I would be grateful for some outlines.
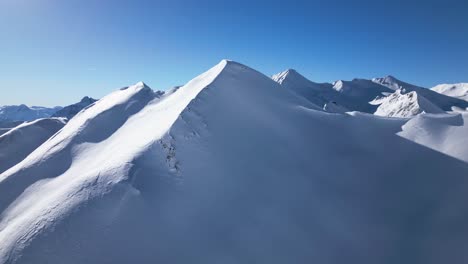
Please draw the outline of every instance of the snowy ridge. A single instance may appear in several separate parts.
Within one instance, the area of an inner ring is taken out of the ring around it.
[[[49,117],[57,111],[61,109],[61,107],[48,108],[44,107],[35,106],[29,107],[23,104],[22,105],[0,106],[0,121],[30,121],[41,118],[45,118]]]
[[[58,118],[45,118],[21,124],[0,136],[0,174],[22,160],[33,151],[65,125],[65,120]]]
[[[416,92],[444,111],[451,111],[453,107],[458,107],[464,109],[468,107],[468,102],[466,101],[444,95],[436,92],[430,89],[425,88],[413,85],[399,80],[392,76],[388,76],[383,78],[374,78],[372,81],[390,88],[394,90],[403,89],[407,92],[415,91]]]
[[[64,117],[68,119],[70,119],[83,109],[87,107],[97,101],[96,99],[91,98],[87,96],[84,96],[80,101],[80,102],[67,106],[56,112],[51,116],[54,117]]]
[[[341,111],[345,109],[370,113],[374,113],[377,107],[369,104],[368,102],[385,93],[393,92],[393,91],[383,86],[367,80],[359,79],[355,79],[351,81],[338,81],[332,84],[328,83],[316,83],[307,79],[296,71],[291,69],[277,74],[272,77],[273,80],[279,83],[283,87],[296,93],[323,109],[330,109],[331,104],[338,105],[342,108]]]
[[[468,83],[460,83],[456,84],[441,84],[436,86],[430,89],[436,92],[444,95],[449,96],[463,100],[468,101]]]
[[[468,257],[462,243],[468,235],[466,221],[456,221],[468,213],[464,198],[468,184],[468,164],[414,143],[396,135],[407,120],[381,117],[355,112],[344,114],[326,113],[307,100],[264,75],[242,64],[225,60],[176,90],[161,96],[142,83],[112,93],[78,114],[61,130],[17,165],[0,175],[0,263],[346,263],[399,263],[407,261],[434,264],[443,261],[457,262]],[[448,225],[455,230],[446,235]]]
[[[211,82],[228,62],[224,61],[211,70],[190,82],[171,96],[163,99],[156,98],[152,90],[142,83],[122,89],[103,98],[94,105],[74,117],[61,131],[31,154],[28,158],[10,170],[0,175],[0,193],[9,190],[10,195],[0,200],[0,210],[4,211],[0,227],[0,240],[4,246],[0,250],[0,262],[14,261],[16,257],[6,253],[29,245],[32,239],[49,228],[54,228],[50,219],[60,219],[67,216],[72,209],[98,196],[111,192],[113,186],[128,180],[131,161],[159,138],[162,138],[180,113],[199,91]],[[26,183],[43,182],[29,186],[23,183],[19,186],[13,179],[30,177]],[[14,207],[6,209],[13,200],[12,194],[20,195],[20,199],[14,203]],[[34,199],[28,196],[29,192],[21,194],[25,189],[34,187]],[[29,226],[38,228],[32,231],[25,229],[18,233],[18,226]],[[134,192],[131,187],[127,191]],[[63,163],[57,167],[57,162]],[[32,179],[32,174],[37,179]],[[139,132],[135,133],[135,127]]]
[[[433,104],[428,100],[414,91],[408,93],[404,93],[401,89],[397,89],[394,93],[382,98],[376,99],[370,102],[372,104],[379,105],[379,106],[374,114],[379,116],[407,118],[415,116],[421,113],[443,113],[445,112]]]

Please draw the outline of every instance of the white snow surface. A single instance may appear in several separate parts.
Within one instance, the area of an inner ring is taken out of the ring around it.
[[[182,87],[164,95],[157,94],[142,83],[112,93],[76,115],[57,133],[17,165],[0,175],[0,263],[430,263],[459,263],[468,258],[468,207],[464,198],[468,187],[468,164],[397,135],[407,120],[382,117],[356,112],[344,114],[323,112],[311,103],[262,74],[239,63],[225,60]]]
[[[0,135],[0,173],[1,173],[13,166],[22,160],[33,151],[54,134],[65,125],[65,120],[58,118],[45,118],[29,122],[25,122],[10,130],[4,134]]]
[[[393,93],[385,97],[379,98],[374,100],[370,102],[372,104],[379,105],[379,106],[374,114],[379,116],[394,117],[407,118],[415,116],[421,113],[444,113],[444,111],[416,92],[414,91],[406,93],[403,92],[402,89],[398,89]]]
[[[467,101],[468,101],[468,83],[459,83],[455,84],[441,84],[436,86],[430,89],[432,90],[439,93],[444,95],[449,96]]]
[[[403,89],[407,92],[415,91],[416,92],[444,111],[451,111],[453,107],[458,107],[464,109],[468,108],[468,102],[463,100],[442,94],[430,89],[425,88],[410,84],[399,80],[392,76],[387,76],[383,78],[375,78],[371,81],[380,84],[394,90]]]
[[[85,96],[80,101],[80,102],[70,105],[67,106],[61,109],[53,114],[52,117],[63,117],[69,119],[70,119],[83,109],[87,107],[97,101],[96,99]]]
[[[368,80],[360,79],[355,79],[351,81],[338,81],[332,84],[328,83],[316,83],[309,80],[294,70],[290,69],[272,76],[272,79],[277,82],[283,87],[305,98],[314,104],[324,109],[330,109],[330,105],[338,105],[345,109],[370,113],[374,113],[377,107],[368,103],[370,101],[380,96],[384,93],[390,93],[394,91],[386,87]]]
[[[402,131],[398,133],[400,136],[422,145],[441,152],[464,161],[468,163],[468,112],[452,114],[428,114],[420,115],[410,120],[402,127]]]

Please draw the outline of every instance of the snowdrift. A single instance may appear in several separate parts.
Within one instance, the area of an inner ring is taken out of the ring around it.
[[[453,114],[428,114],[420,115],[412,119],[403,126],[399,135],[410,140],[464,161],[468,163],[468,112]]]
[[[315,263],[426,263],[459,262],[468,258],[466,246],[468,207],[464,198],[468,185],[468,164],[396,135],[406,121],[353,112],[346,114],[328,113],[262,74],[236,62],[223,61],[180,88],[164,94],[152,92],[143,82],[112,93],[78,114],[61,130],[17,165],[0,175],[0,263]]]

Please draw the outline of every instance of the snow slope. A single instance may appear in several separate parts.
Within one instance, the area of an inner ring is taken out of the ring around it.
[[[320,107],[325,109],[325,105],[335,104],[339,106],[343,109],[373,113],[377,107],[369,104],[368,102],[385,93],[393,92],[391,89],[367,80],[359,79],[355,79],[351,81],[338,81],[333,84],[327,83],[315,83],[307,79],[294,70],[291,69],[277,74],[272,77],[272,79],[288,89],[305,98]]]
[[[91,98],[87,96],[86,96],[82,98],[80,102],[67,106],[56,112],[51,116],[54,117],[63,117],[69,119],[73,117],[79,112],[86,107],[87,107],[97,101],[96,99]]]
[[[371,104],[379,105],[379,106],[374,114],[379,116],[394,117],[398,117],[407,118],[415,116],[421,113],[443,113],[445,112],[433,104],[428,100],[414,91],[407,93],[403,93],[400,88],[393,93],[385,97],[379,98],[371,102]]]
[[[453,107],[459,107],[463,109],[468,108],[468,102],[460,99],[444,95],[430,89],[425,88],[416,86],[399,80],[392,76],[387,76],[383,78],[374,78],[372,81],[390,88],[394,90],[403,89],[407,92],[414,91],[428,100],[432,103],[440,108],[445,111],[451,111]]]
[[[430,89],[436,92],[444,95],[449,96],[463,100],[468,101],[468,83],[460,83],[456,84],[441,84],[436,86]]]
[[[0,121],[30,121],[41,118],[45,118],[49,117],[57,111],[61,109],[61,107],[57,107],[51,108],[35,106],[29,107],[23,104],[22,105],[0,106]]]
[[[468,112],[453,114],[428,114],[420,115],[412,119],[402,127],[402,131],[398,134],[405,138],[422,145],[441,152],[464,161],[468,163]]]
[[[406,121],[358,113],[334,114],[316,110],[315,106],[258,72],[235,62],[223,61],[180,88],[160,96],[141,83],[108,95],[74,117],[63,129],[14,167],[0,175],[0,263],[424,263],[459,262],[467,258],[466,238],[468,231],[468,210],[464,197],[468,186],[468,164],[414,143],[396,135]]]
[[[53,118],[45,118],[21,124],[0,136],[0,173],[1,173],[13,166],[22,160],[33,151],[65,125],[65,121],[63,119]]]
[[[1,135],[7,132],[13,128],[25,122],[23,121],[0,121],[0,135]]]

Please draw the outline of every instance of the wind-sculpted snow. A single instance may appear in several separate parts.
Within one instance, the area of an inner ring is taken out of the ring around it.
[[[34,121],[21,124],[0,136],[0,174],[17,163],[18,163],[64,126],[66,122],[62,119],[56,118],[47,118],[43,119],[39,119]]]
[[[427,147],[441,152],[464,161],[468,163],[468,111],[456,114],[430,114],[418,115],[417,117],[410,120],[402,127],[402,131],[398,134],[405,138]]]
[[[380,117],[354,112],[343,114],[324,112],[314,104],[256,71],[235,62],[224,61],[178,89],[160,96],[141,83],[110,94],[78,114],[58,133],[20,163],[0,176],[0,263],[423,263],[460,262],[468,257],[466,247],[468,207],[464,199],[468,184],[468,164],[396,135],[407,120]]]

